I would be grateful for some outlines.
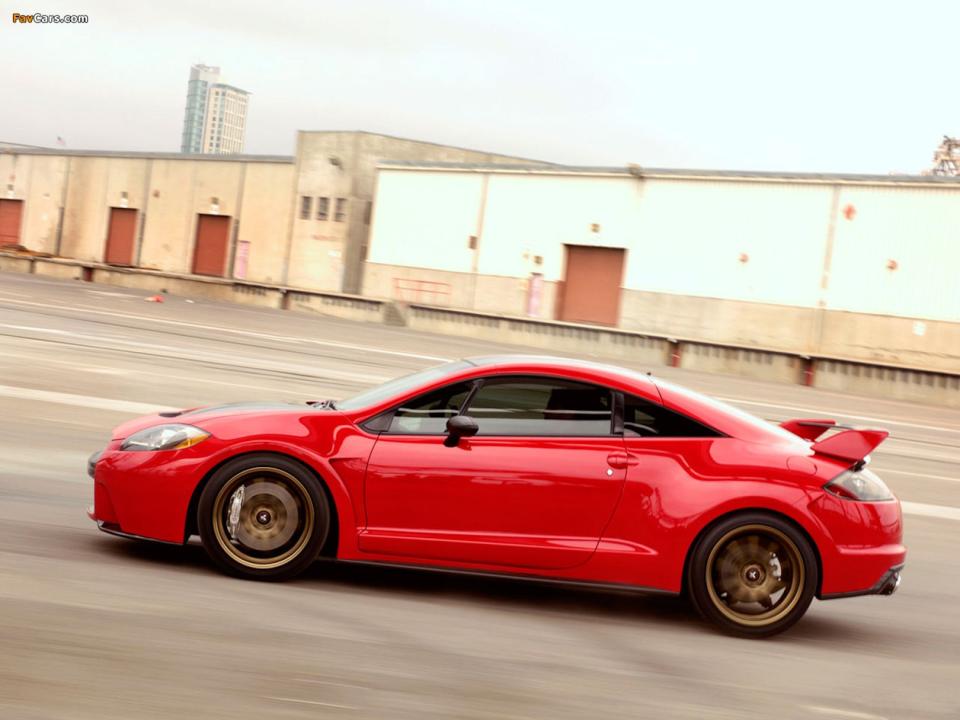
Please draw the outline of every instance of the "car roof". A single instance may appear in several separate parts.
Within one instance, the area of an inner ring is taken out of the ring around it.
[[[661,378],[654,379],[650,373],[594,361],[543,355],[504,354],[467,358],[463,361],[481,369],[501,372],[562,371],[566,369],[585,371],[604,381],[612,381],[613,385],[630,386],[637,390],[644,390],[668,407],[691,417],[727,435],[757,442],[780,442],[797,440],[792,434],[760,418],[729,404],[680,385],[668,382]]]
[[[660,396],[649,373],[610,364],[575,358],[528,354],[502,354],[498,355],[481,356],[464,358],[463,361],[481,370],[499,373],[510,372],[543,372],[552,373],[570,371],[588,374],[599,380],[611,381],[615,384],[626,385],[641,389],[654,396]]]

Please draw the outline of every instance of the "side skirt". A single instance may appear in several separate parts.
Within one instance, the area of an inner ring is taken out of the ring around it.
[[[330,559],[328,562],[339,564],[384,568],[393,568],[438,573],[526,582],[532,582],[586,589],[600,589],[648,595],[656,595],[677,597],[682,593],[657,588],[621,583],[611,583],[548,577],[518,573],[510,573],[480,570],[468,570],[411,563],[396,563],[375,561]]]

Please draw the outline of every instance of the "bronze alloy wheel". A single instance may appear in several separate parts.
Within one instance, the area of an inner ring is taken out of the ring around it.
[[[788,519],[774,513],[756,510],[738,513],[722,518],[704,530],[690,551],[685,586],[691,601],[700,614],[726,632],[745,637],[766,637],[782,632],[790,627],[804,615],[816,593],[819,580],[819,565],[816,548],[801,529]]]
[[[798,547],[784,532],[763,524],[751,524],[732,529],[715,543],[707,559],[705,581],[710,600],[722,614],[737,624],[763,627],[774,624],[789,615],[799,601],[804,584],[805,566]]]
[[[277,467],[264,466],[247,468],[235,474],[221,486],[214,500],[212,511],[212,529],[217,544],[228,557],[244,567],[259,570],[267,570],[287,565],[303,552],[313,536],[316,523],[316,512],[309,492],[302,482],[292,474]]]

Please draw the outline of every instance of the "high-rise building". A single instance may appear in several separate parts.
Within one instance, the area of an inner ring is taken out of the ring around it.
[[[243,152],[246,117],[249,93],[220,81],[220,68],[198,64],[191,67],[180,152],[189,153],[222,154]]]

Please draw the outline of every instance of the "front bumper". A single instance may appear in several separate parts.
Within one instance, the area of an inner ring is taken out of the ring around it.
[[[205,463],[215,463],[193,448],[168,452],[120,452],[120,440],[114,438],[102,451],[91,454],[87,462],[87,473],[93,478],[94,494],[94,506],[89,514],[102,531],[113,534],[183,544],[186,539],[186,518],[194,490],[209,468]]]

